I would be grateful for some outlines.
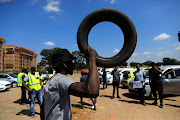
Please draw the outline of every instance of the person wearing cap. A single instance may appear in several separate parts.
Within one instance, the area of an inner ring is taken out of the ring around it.
[[[154,62],[152,62],[151,65],[152,67],[149,71],[149,78],[151,90],[153,94],[154,98],[154,103],[153,101],[152,105],[157,105],[157,93],[156,93],[157,91],[159,96],[160,102],[160,106],[158,107],[163,108],[163,89],[162,80],[160,76],[161,73],[162,75],[162,71],[158,68]]]
[[[28,70],[26,69],[22,69],[22,73],[21,71],[18,75],[18,81],[17,86],[20,86],[21,88],[21,104],[24,104],[29,102],[26,98],[26,90],[23,84],[23,79],[27,76],[28,72]]]
[[[73,95],[79,97],[94,98],[99,96],[99,81],[96,63],[96,51],[89,46],[88,46],[86,54],[82,54],[82,56],[86,58],[88,60],[89,64],[89,74],[86,80],[86,82],[77,82],[68,76],[67,77],[68,74],[72,75],[73,74],[74,66],[73,68],[74,65],[72,61],[75,59],[71,53],[66,49],[60,49],[54,52],[52,56],[52,66],[56,73],[52,79],[47,82],[44,88],[43,104],[41,108],[41,119],[50,120],[70,120],[72,119],[71,106],[71,95]]]
[[[85,82],[88,76],[87,74],[89,73],[85,70],[83,69],[80,71],[82,76],[81,75],[80,82]],[[93,104],[93,106],[91,108],[95,110],[96,110],[96,104],[94,100],[92,99],[94,98],[90,98]],[[83,109],[83,97],[80,97],[81,103],[81,107],[79,108]],[[95,99],[96,101],[96,98]]]
[[[30,100],[31,98],[30,105],[31,117],[35,117],[35,111],[34,107],[35,99],[36,97],[41,108],[42,102],[42,90],[41,92],[42,85],[42,81],[40,76],[38,72],[36,72],[36,68],[35,67],[31,67],[31,73],[27,73],[29,74],[24,78],[23,84],[30,93]],[[28,86],[27,87],[26,82],[28,82]]]

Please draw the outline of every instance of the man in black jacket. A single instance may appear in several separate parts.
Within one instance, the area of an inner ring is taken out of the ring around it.
[[[117,87],[117,98],[121,98],[119,96],[119,87],[120,79],[120,75],[117,69],[117,67],[114,67],[116,68],[112,71],[111,75],[113,75],[113,96],[110,98],[113,99],[114,97],[115,91],[115,87]]]
[[[152,67],[149,71],[149,78],[151,90],[153,94],[154,98],[155,101],[151,104],[153,105],[157,105],[157,96],[156,92],[158,91],[158,93],[160,101],[160,106],[158,107],[163,108],[163,91],[162,80],[160,76],[161,73],[162,75],[162,71],[158,68],[156,66],[154,62],[151,63]]]

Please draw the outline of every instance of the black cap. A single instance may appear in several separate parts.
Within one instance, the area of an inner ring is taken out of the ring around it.
[[[52,55],[52,68],[54,68],[58,66],[59,64],[67,61],[71,61],[75,59],[75,57],[66,49],[59,49],[55,51]]]
[[[35,71],[37,69],[35,67],[31,67],[31,71]]]

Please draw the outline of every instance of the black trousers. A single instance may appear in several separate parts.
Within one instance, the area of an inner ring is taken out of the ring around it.
[[[92,102],[94,107],[96,108],[95,102],[94,98],[90,98]],[[80,97],[81,103],[82,108],[83,106],[83,97]]]
[[[160,102],[161,105],[163,102],[163,89],[162,82],[158,82],[156,83],[152,83],[150,84],[151,90],[153,94],[155,102],[157,102],[157,91],[159,96]]]
[[[119,81],[113,81],[113,98],[115,93],[115,88],[117,88],[117,97],[119,97]]]
[[[103,78],[103,89],[107,88],[107,82],[106,78]]]
[[[143,104],[145,99],[144,94],[145,96],[145,88],[144,87],[142,88],[137,88],[139,96],[140,103]]]
[[[25,88],[24,86],[21,86],[21,103],[25,103],[27,101],[26,97],[26,93]]]

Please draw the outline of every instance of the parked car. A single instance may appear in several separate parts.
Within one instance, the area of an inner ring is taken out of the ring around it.
[[[121,73],[123,73],[123,77],[121,81],[121,85],[124,87],[128,87],[129,83],[129,81],[135,78],[134,73],[136,70],[126,70]]]
[[[113,82],[113,75],[111,75],[112,71],[108,73],[107,76],[107,84],[112,84]],[[122,69],[118,69],[118,71],[120,75],[120,82],[121,84],[121,80],[123,79],[123,72],[127,70],[128,69],[120,70]]]
[[[0,80],[0,91],[3,91],[7,89],[11,88],[11,83],[8,81]]]
[[[180,65],[177,65],[173,66],[164,66],[158,67],[163,71],[161,77],[163,81],[163,94],[171,94],[180,95]],[[154,98],[153,94],[152,94],[149,82],[149,71],[146,72],[145,87],[145,96],[151,98],[151,99]],[[128,89],[129,87],[129,93],[136,94],[138,95],[137,91],[138,90],[133,88],[133,83],[134,79],[132,79],[129,83]]]
[[[0,73],[0,80],[1,80],[9,81],[11,83],[12,87],[17,87],[17,75],[13,73]]]

